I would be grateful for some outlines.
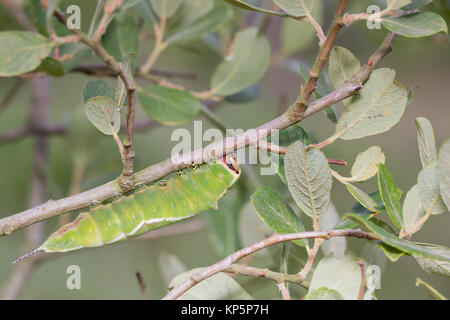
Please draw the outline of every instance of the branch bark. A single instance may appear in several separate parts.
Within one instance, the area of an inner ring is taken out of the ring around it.
[[[328,240],[334,237],[345,236],[350,237],[363,238],[371,240],[379,240],[376,236],[370,233],[362,231],[358,229],[346,229],[342,230],[316,231],[279,235],[275,234],[252,245],[237,251],[216,263],[197,272],[190,276],[190,278],[174,288],[162,299],[165,300],[172,300],[176,299],[198,283],[217,273],[225,271],[234,263],[238,260],[262,249],[279,243],[293,240],[314,238]],[[302,274],[301,273],[298,281],[303,281]]]
[[[286,113],[256,128],[253,132],[249,132],[211,144],[203,149],[199,149],[182,155],[176,163],[170,158],[146,168],[136,173],[136,182],[147,184],[178,170],[190,167],[194,163],[202,163],[219,157],[227,153],[246,147],[251,144],[255,144],[259,140],[265,138],[277,129],[284,129],[300,121]],[[51,200],[41,205],[2,219],[0,219],[0,235],[6,235],[36,222],[88,206],[94,202],[101,202],[119,195],[123,192],[119,186],[116,179],[105,184],[79,194],[57,200]],[[362,84],[368,77],[380,60],[391,51],[391,44],[395,38],[394,34],[388,33],[382,44],[356,74],[340,88],[321,98],[311,103],[303,115],[304,119],[325,108],[357,93],[362,88]],[[215,149],[214,156],[209,153],[204,156],[205,150]]]

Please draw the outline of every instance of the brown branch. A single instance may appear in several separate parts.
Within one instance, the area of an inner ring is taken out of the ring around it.
[[[140,272],[136,272],[136,276],[138,283],[140,289],[141,297],[142,300],[146,300],[146,284]]]
[[[44,202],[47,197],[45,171],[48,164],[48,143],[46,135],[37,134],[34,139],[32,166],[32,171],[30,185],[29,207],[34,207]],[[50,113],[49,107],[50,97],[50,77],[33,79],[32,84],[32,105],[30,119],[30,125],[35,128],[43,127],[47,126]],[[16,299],[28,281],[38,263],[42,261],[40,256],[36,256],[29,259],[21,265],[16,267],[10,277],[1,295],[2,299]],[[37,224],[27,229],[24,249],[28,252],[38,247],[42,239],[42,224]]]
[[[125,157],[123,157],[123,167],[122,174],[118,180],[119,185],[121,190],[125,192],[131,191],[135,187],[134,170],[134,131],[135,109],[135,91],[136,87],[133,79],[124,69],[121,64],[114,59],[104,48],[95,37],[91,39],[85,34],[79,30],[75,29],[70,30],[81,39],[80,40],[94,51],[98,57],[104,61],[113,71],[117,73],[123,82],[127,91],[128,103],[128,108],[126,118],[126,138],[124,142],[125,152]],[[105,12],[104,17],[108,16],[108,12],[112,10],[111,12],[120,5],[121,1],[117,0],[115,1],[108,1],[105,5]],[[59,10],[55,10],[54,14],[59,21],[66,26],[66,20],[64,14]],[[104,23],[104,27],[106,28],[107,23]],[[99,24],[101,27],[103,22]]]
[[[17,79],[16,81],[7,93],[6,95],[0,103],[0,113],[4,111],[10,104],[16,96],[20,91],[21,88],[23,87],[24,81],[20,79]]]
[[[109,76],[114,77],[118,75],[110,68],[106,65],[102,64],[85,64],[83,65],[79,65],[70,70],[73,72],[77,72],[89,75],[102,76]],[[155,69],[151,69],[149,73],[150,75],[159,76],[166,78],[174,78],[190,80],[196,80],[198,75],[191,73],[171,71]]]
[[[29,19],[16,0],[2,0],[1,2],[6,9],[8,9],[22,28],[29,31],[34,31],[35,29],[34,25]]]
[[[193,274],[185,281],[171,290],[163,299],[166,300],[171,300],[176,299],[198,283],[208,278],[213,275],[224,271],[234,263],[240,259],[256,252],[260,250],[276,244],[288,241],[313,238],[320,239],[324,239],[328,240],[332,238],[341,236],[363,238],[371,240],[380,240],[376,236],[370,233],[362,231],[358,229],[345,229],[343,230],[316,231],[279,235],[280,234],[275,234],[250,246],[249,246],[237,251],[216,263]],[[297,281],[302,281],[305,279],[303,278]]]
[[[363,260],[359,260],[358,263],[359,267],[360,265],[361,275],[361,284],[357,300],[362,300],[364,296],[365,287],[367,282],[366,283],[365,272],[365,265]]]
[[[301,120],[304,116],[305,111],[309,100],[313,92],[315,91],[317,82],[321,72],[328,58],[334,43],[340,30],[343,26],[342,19],[346,6],[348,0],[340,0],[336,11],[334,19],[324,42],[320,49],[316,59],[309,73],[309,76],[301,91],[298,99],[294,106],[288,111],[290,116],[296,119]]]
[[[21,139],[30,135],[40,135],[44,136],[57,135],[62,135],[66,134],[66,127],[62,125],[47,125],[44,127],[35,127],[28,125],[21,128],[15,129],[0,135],[0,144],[5,143],[13,142]]]
[[[300,121],[286,113],[274,119],[249,132],[217,142],[211,144],[205,148],[217,150],[213,156],[204,154],[204,149],[199,149],[182,155],[178,162],[173,162],[171,158],[148,167],[136,173],[136,181],[146,184],[156,180],[178,170],[190,167],[193,163],[201,163],[217,158],[222,155],[255,143],[271,134],[272,130],[281,130]],[[45,219],[85,207],[96,201],[100,202],[113,197],[123,192],[114,180],[105,184],[79,194],[54,201],[50,200],[44,204],[24,211],[11,216],[0,219],[0,235],[9,234],[19,229]],[[396,36],[389,33],[378,50],[369,58],[370,64],[366,63],[354,77],[340,88],[321,98],[311,103],[305,112],[303,119],[327,107],[353,95],[362,87],[362,82],[366,80],[377,63],[392,50],[390,46]]]

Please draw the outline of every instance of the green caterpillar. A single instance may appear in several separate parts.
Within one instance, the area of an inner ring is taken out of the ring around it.
[[[107,204],[94,207],[88,211],[80,213],[74,221],[62,227],[51,235],[42,245],[31,253],[38,251],[53,252],[66,252],[89,247],[98,247],[141,235],[147,232],[188,218],[209,209],[217,208],[218,201],[236,181],[240,175],[240,169],[236,158],[236,154],[232,153],[209,164],[202,165],[193,169],[186,173],[180,174],[175,178],[149,186],[142,187],[130,195],[124,196]],[[19,261],[30,254],[28,254],[16,260]]]

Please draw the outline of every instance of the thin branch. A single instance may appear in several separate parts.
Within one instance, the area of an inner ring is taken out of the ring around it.
[[[365,274],[365,265],[363,260],[359,260],[358,263],[359,267],[360,265],[361,275],[361,284],[357,300],[363,300],[366,284],[367,284]]]
[[[188,279],[172,289],[163,299],[166,300],[171,300],[176,299],[198,283],[208,278],[213,275],[224,271],[234,263],[240,259],[256,252],[260,250],[279,243],[294,240],[314,238],[325,239],[329,240],[334,237],[344,236],[351,237],[363,238],[371,240],[380,240],[376,236],[370,233],[362,231],[358,229],[345,229],[343,230],[316,231],[279,235],[280,234],[275,234],[250,246],[249,246],[237,251],[216,263],[193,274]],[[299,280],[303,281],[304,279]]]
[[[117,75],[109,66],[102,64],[83,64],[77,66],[70,70],[72,72],[77,72],[89,75],[101,76],[105,76],[116,77]],[[149,74],[154,76],[158,76],[171,79],[174,78],[190,80],[196,80],[198,75],[191,73],[171,71],[155,69],[149,70]]]
[[[304,116],[305,111],[309,100],[314,91],[321,72],[328,58],[334,43],[340,30],[343,26],[342,19],[347,3],[347,0],[340,0],[336,11],[334,19],[324,42],[320,49],[316,59],[309,73],[309,76],[304,86],[303,86],[298,99],[294,106],[290,108],[288,112],[290,116],[300,121]]]
[[[48,142],[46,136],[37,134],[34,139],[32,166],[32,171],[30,185],[29,207],[34,207],[44,202],[47,196],[46,189],[46,185],[45,170],[48,164]],[[33,79],[32,84],[32,103],[30,119],[30,125],[36,128],[47,126],[50,113],[49,107],[50,97],[50,77]],[[29,259],[19,266],[14,269],[5,287],[1,296],[2,299],[16,299],[28,281],[37,265],[42,261],[40,256],[36,256]],[[32,250],[41,244],[42,236],[42,224],[36,224],[26,230],[26,236],[24,248],[27,251]]]
[[[181,155],[179,161],[175,162],[170,158],[146,168],[136,173],[136,181],[146,184],[156,180],[178,170],[190,167],[194,163],[206,162],[238,149],[246,147],[270,135],[273,130],[279,130],[300,122],[286,113],[256,128],[251,132],[244,133],[235,137],[231,137],[215,143],[210,144],[207,148],[216,150],[215,156],[204,156],[204,149],[200,149]],[[114,180],[105,184],[79,194],[54,201],[50,200],[44,204],[4,218],[0,220],[0,235],[9,234],[19,229],[45,219],[85,207],[96,201],[100,202],[113,197],[123,192]],[[365,63],[356,75],[337,90],[311,103],[305,112],[303,119],[327,107],[353,95],[362,87],[362,82],[366,80],[379,61],[392,50],[390,46],[395,37],[394,33],[389,33],[378,50],[369,58],[370,63]]]
[[[29,19],[25,13],[17,2],[17,0],[1,0],[2,3],[5,8],[8,9],[23,29],[30,31],[34,31],[35,29],[34,25]]]
[[[22,79],[17,79],[6,95],[0,103],[0,113],[2,113],[10,104],[20,91],[20,90],[23,86],[24,82]]]
[[[0,144],[13,142],[21,139],[30,135],[42,135],[46,136],[57,135],[62,135],[66,134],[66,127],[63,125],[48,125],[44,127],[33,127],[27,124],[27,126],[9,131],[1,135],[0,136]]]
[[[141,297],[142,300],[146,300],[146,284],[140,272],[136,272],[136,276],[138,283],[140,289]]]
[[[113,70],[117,73],[122,80],[127,90],[128,104],[128,108],[126,118],[126,138],[124,142],[125,154],[123,161],[123,167],[122,174],[118,180],[119,185],[121,190],[125,192],[130,191],[135,187],[134,172],[134,165],[133,165],[135,153],[134,152],[134,131],[135,109],[135,93],[136,87],[133,79],[124,69],[121,64],[114,59],[104,48],[99,42],[91,39],[84,33],[77,29],[71,29],[72,32],[80,38],[80,41],[90,47],[96,54],[102,60]],[[108,1],[105,5],[105,15],[107,15],[107,10],[114,9],[122,3],[120,1]],[[62,24],[66,25],[66,20],[64,14],[58,9],[53,13]]]

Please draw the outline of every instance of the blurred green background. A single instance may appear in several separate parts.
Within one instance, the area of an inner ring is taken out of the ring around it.
[[[135,273],[141,272],[147,284],[147,298],[159,299],[166,293],[172,264],[164,265],[175,256],[188,269],[209,265],[221,258],[211,235],[211,229],[207,227],[193,233],[150,240],[129,241],[96,249],[87,249],[63,255],[40,265],[25,286],[20,298],[29,299],[140,299],[140,294]],[[399,124],[388,132],[360,140],[346,141],[340,140],[324,150],[328,157],[347,160],[351,164],[357,154],[373,145],[379,145],[386,156],[386,164],[398,185],[405,193],[415,184],[420,167],[414,118],[420,116],[427,117],[433,124],[438,145],[450,136],[450,49],[448,36],[440,36],[418,39],[398,38],[393,46],[394,51],[380,64],[397,70],[397,80],[414,92],[414,98]],[[268,70],[261,83],[261,95],[249,103],[223,103],[216,109],[218,116],[234,128],[250,129],[272,119],[283,112],[289,104],[295,100],[301,80],[298,75],[279,65]],[[5,217],[27,208],[31,162],[32,137],[28,137],[19,141],[0,145],[0,217]],[[403,257],[396,263],[386,263],[381,280],[381,290],[375,291],[378,299],[428,299],[427,293],[421,288],[415,287],[415,278],[419,277],[428,282],[446,296],[450,298],[450,280],[428,274],[421,269],[412,257]],[[163,70],[188,72],[197,75],[197,80],[175,81],[193,89],[203,90],[208,88],[210,77],[221,57],[198,40],[187,47],[171,47],[159,58],[156,68]],[[74,110],[82,109],[82,88],[87,80],[96,78],[73,73],[52,80],[51,97],[52,124],[70,124]],[[74,165],[74,151],[67,137],[50,137],[50,158],[47,172],[49,200],[67,196]],[[98,132],[99,143],[92,150],[81,189],[86,190],[110,180],[120,174],[121,162],[114,141]],[[167,158],[175,143],[169,140],[173,127],[159,126],[142,133],[136,133],[136,170]],[[363,62],[377,47],[385,34],[385,30],[367,30],[363,21],[345,29],[337,40],[337,44],[348,48]],[[0,115],[0,134],[22,126],[27,122],[30,108],[30,84],[29,80],[5,112]],[[12,261],[21,254],[25,229],[0,238],[0,288],[5,284],[13,269]],[[443,214],[430,219],[413,240],[450,246],[450,215]],[[334,127],[322,112],[302,122],[303,127],[315,141],[320,141],[332,134]],[[238,278],[249,293],[258,298],[278,298],[277,288],[268,280]],[[341,216],[355,203],[343,185],[333,182],[332,200]],[[241,244],[259,237],[250,217],[240,217],[240,229]],[[74,264],[81,267],[81,290],[66,289],[67,267]],[[280,18],[273,18],[267,32],[274,53],[280,47]],[[94,9],[94,1],[71,1],[81,6],[83,29],[87,26]],[[279,248],[275,248],[270,255],[261,254],[251,262],[262,265],[278,265]],[[317,45],[314,40],[308,49],[295,53],[293,57],[311,64]],[[0,29],[13,29],[17,27],[4,8],[0,8]],[[323,20],[327,26],[332,16],[336,1],[324,0]],[[444,1],[436,1],[429,8],[440,13],[449,22],[449,8]],[[360,256],[364,252],[366,241],[348,240],[348,248]],[[152,40],[144,40],[141,45],[138,61],[145,59],[152,46]],[[285,193],[278,177],[262,177],[263,182]],[[0,83],[0,97],[4,97],[15,80],[1,78]],[[45,221],[45,236],[56,230],[57,218]],[[366,192],[375,191],[377,187],[374,179],[361,185]],[[367,5],[366,1],[350,1],[354,12]],[[137,120],[146,119],[142,109],[138,107]],[[98,59],[90,57],[83,63],[98,63]],[[151,33],[150,25],[144,25],[144,33]],[[337,168],[343,174],[349,173],[349,168]],[[205,119],[204,128],[213,126]],[[251,24],[254,16],[243,20]],[[113,86],[115,79],[110,78],[108,82]],[[192,130],[192,124],[183,126]],[[199,219],[206,220],[204,213]],[[302,216],[303,222],[309,218]]]

